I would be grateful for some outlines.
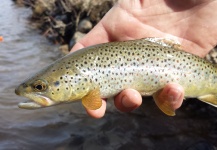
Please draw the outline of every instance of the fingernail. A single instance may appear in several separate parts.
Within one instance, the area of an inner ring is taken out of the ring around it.
[[[137,105],[133,104],[130,100],[129,102],[129,98],[125,95],[124,95],[121,100],[122,103],[124,107],[129,108],[135,107]]]

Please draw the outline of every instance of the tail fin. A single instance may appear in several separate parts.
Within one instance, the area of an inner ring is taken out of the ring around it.
[[[213,106],[216,107],[217,107],[217,96],[216,95],[208,94],[210,95],[206,95],[198,97],[198,99]]]

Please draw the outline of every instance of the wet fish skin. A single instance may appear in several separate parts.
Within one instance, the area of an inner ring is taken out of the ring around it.
[[[140,92],[144,96],[153,96],[156,103],[161,110],[168,115],[174,116],[175,114],[174,110],[167,104],[160,103],[155,94],[167,84],[172,82],[182,85],[185,91],[185,97],[195,97],[214,106],[217,106],[217,101],[216,97],[217,93],[217,68],[212,64],[203,59],[178,49],[179,45],[167,39],[157,38],[147,38],[143,39],[121,42],[114,42],[97,45],[85,48],[65,56],[37,73],[16,88],[15,93],[19,95],[24,96],[33,100],[31,103],[20,103],[18,107],[28,109],[33,109],[41,107],[45,107],[61,103],[70,102],[81,99],[84,106],[89,109],[98,109],[101,105],[102,101],[101,98],[107,98],[112,97],[127,88],[132,88]],[[36,103],[35,108],[32,102]]]

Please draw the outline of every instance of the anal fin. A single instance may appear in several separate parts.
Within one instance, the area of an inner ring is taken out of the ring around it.
[[[216,95],[208,94],[210,95],[206,95],[198,97],[198,99],[213,106],[216,107],[217,107],[217,96]]]
[[[153,95],[154,100],[156,104],[162,112],[164,112],[166,115],[171,116],[175,116],[175,110],[171,106],[169,102],[170,101],[159,96],[159,93],[163,90],[160,90],[155,93]]]
[[[99,109],[102,105],[102,99],[100,97],[100,91],[99,89],[95,89],[91,91],[87,94],[87,95],[82,98],[82,103],[84,107],[88,109],[93,110]]]

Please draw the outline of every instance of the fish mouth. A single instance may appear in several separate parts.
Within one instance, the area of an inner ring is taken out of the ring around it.
[[[30,99],[29,101],[19,103],[18,106],[19,108],[26,109],[37,109],[51,106],[55,104],[54,102],[47,97],[43,96],[44,95],[34,94],[25,94],[21,96],[24,96]]]
[[[31,101],[25,101],[27,102],[22,102],[18,104],[18,107],[24,109],[36,109],[43,108],[43,106],[35,102]]]
[[[57,103],[53,101],[49,98],[45,96],[44,96],[42,92],[31,92],[31,88],[28,87],[24,89],[23,86],[18,86],[15,90],[15,92],[17,95],[25,97],[31,99],[28,101],[19,103],[18,106],[19,108],[26,109],[35,109],[51,106]]]

